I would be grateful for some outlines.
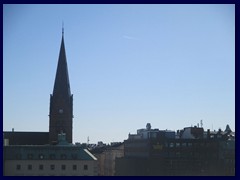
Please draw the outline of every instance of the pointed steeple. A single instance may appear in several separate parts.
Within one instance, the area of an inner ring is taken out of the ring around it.
[[[72,143],[72,130],[73,108],[73,95],[71,94],[70,87],[68,72],[67,61],[64,42],[64,32],[62,28],[62,37],[58,62],[54,85],[53,92],[54,93],[50,95],[50,103],[49,124],[49,143],[53,144],[57,142],[58,140],[58,134],[63,133],[67,134],[66,135],[66,139],[68,143]]]
[[[63,31],[62,34],[62,39],[61,43],[59,56],[58,60],[58,64],[56,74],[54,87],[53,91],[53,95],[58,95],[62,96],[64,95],[71,96],[70,86],[68,72],[67,62],[65,49]]]

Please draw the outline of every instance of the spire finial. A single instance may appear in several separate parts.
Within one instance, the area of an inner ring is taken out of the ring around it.
[[[62,37],[64,34],[64,22],[62,20]]]

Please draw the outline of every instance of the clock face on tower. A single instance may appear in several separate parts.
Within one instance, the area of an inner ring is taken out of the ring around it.
[[[62,114],[63,113],[63,109],[59,109],[59,113]]]

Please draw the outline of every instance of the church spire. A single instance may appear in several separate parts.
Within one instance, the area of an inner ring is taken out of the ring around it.
[[[68,72],[67,61],[64,42],[64,29],[62,26],[62,37],[59,55],[57,68],[54,85],[53,92],[54,93],[50,95],[50,104],[49,125],[49,141],[52,145],[52,143],[56,143],[58,140],[58,134],[63,133],[67,134],[66,135],[66,139],[68,143],[72,143],[72,130],[73,108],[73,95],[71,94],[70,87]]]
[[[68,72],[67,62],[65,49],[64,40],[64,29],[62,29],[62,39],[61,43],[59,56],[58,60],[58,64],[56,74],[54,87],[53,91],[53,95],[65,95],[70,96],[71,94],[70,90],[70,86]]]

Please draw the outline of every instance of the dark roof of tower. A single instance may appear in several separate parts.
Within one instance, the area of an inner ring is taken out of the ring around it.
[[[62,33],[62,38],[60,50],[59,56],[58,63],[55,80],[53,92],[53,95],[66,95],[71,96],[70,86],[68,73],[67,62],[65,50],[64,39],[64,37]]]

